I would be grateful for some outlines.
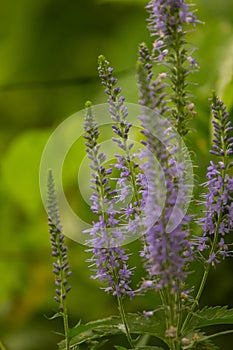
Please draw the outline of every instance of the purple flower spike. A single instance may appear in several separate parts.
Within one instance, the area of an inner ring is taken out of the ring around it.
[[[162,48],[166,45],[169,40],[173,39],[173,33],[175,28],[179,32],[183,31],[183,26],[192,23],[194,26],[198,21],[195,15],[195,11],[190,11],[190,5],[187,5],[184,0],[151,0],[147,6],[147,8],[150,14],[149,23],[149,28],[151,32],[151,35],[156,37],[155,46]],[[161,53],[161,50],[158,51]]]
[[[213,118],[212,122],[214,129],[214,135],[212,149],[210,153],[216,157],[216,161],[211,161],[206,177],[207,177],[207,181],[202,185],[209,190],[204,195],[204,199],[203,203],[205,208],[205,217],[200,219],[204,232],[203,237],[199,238],[198,247],[199,254],[203,254],[202,252],[209,251],[209,258],[207,258],[207,263],[216,264],[223,258],[228,256],[232,256],[232,252],[228,243],[228,235],[233,228],[233,177],[229,176],[228,171],[232,164],[229,159],[229,154],[233,154],[233,138],[231,135],[233,128],[224,104],[214,94],[212,98],[212,104],[211,106]]]
[[[151,0],[146,7],[149,13],[148,26],[151,35],[154,39],[152,54],[145,67],[148,71],[148,79],[151,80],[151,67],[149,67],[149,61],[163,64],[165,72],[167,73],[167,84],[170,88],[165,90],[168,94],[167,99],[174,103],[170,108],[169,118],[175,122],[175,126],[181,135],[185,135],[188,131],[188,125],[190,120],[195,114],[194,110],[189,108],[190,104],[189,97],[190,95],[187,89],[189,83],[187,80],[188,75],[196,70],[198,66],[196,59],[192,56],[194,49],[190,49],[186,39],[187,30],[190,25],[194,26],[201,21],[196,19],[195,10],[191,10],[191,5],[186,4],[184,0]],[[147,99],[153,97],[153,92],[154,88],[153,83],[148,91]],[[142,101],[145,106],[145,96]],[[140,59],[144,56],[140,53]]]
[[[99,132],[97,124],[95,123],[92,115],[91,104],[87,102],[86,107],[86,114],[84,128],[86,132],[84,138],[87,140],[86,145],[87,147],[86,151],[91,162],[90,166],[92,170],[92,188],[94,191],[91,197],[92,205],[91,209],[98,217],[97,221],[93,223],[92,227],[84,232],[89,232],[91,238],[88,243],[91,247],[88,251],[92,253],[92,257],[89,260],[91,268],[93,272],[92,278],[95,279],[97,278],[107,286],[102,289],[115,296],[120,297],[127,295],[132,296],[133,292],[130,286],[130,280],[132,273],[132,269],[129,269],[127,264],[128,256],[123,248],[120,247],[124,239],[123,231],[117,226],[119,223],[119,214],[114,208],[116,200],[116,193],[109,185],[109,177],[111,170],[105,169],[104,164],[106,158],[104,154],[100,153],[98,141]],[[108,70],[110,76],[112,71]]]
[[[67,248],[64,243],[65,238],[62,232],[62,227],[60,222],[60,218],[56,196],[55,187],[51,170],[48,175],[48,202],[47,206],[49,225],[49,230],[51,237],[52,255],[54,259],[53,266],[54,267],[53,272],[55,276],[55,282],[56,290],[55,288],[56,296],[53,298],[60,304],[59,309],[60,311],[64,311],[64,300],[67,294],[71,288],[71,286],[67,285],[68,281],[68,277],[72,274],[68,261],[67,252]]]
[[[150,227],[146,232],[145,239],[145,247],[142,255],[144,255],[145,265],[149,277],[154,283],[154,288],[161,290],[165,287],[169,287],[172,293],[179,291],[187,276],[187,267],[189,262],[193,260],[192,246],[190,240],[189,225],[190,218],[186,215],[178,226],[168,233],[166,227],[170,217],[172,210],[177,199],[178,188],[181,184],[174,182],[174,177],[176,173],[175,167],[170,167],[166,174],[167,196],[161,215],[155,224],[151,227],[151,215],[148,210],[146,222],[144,223]],[[155,198],[150,207],[156,207],[157,201],[157,191],[153,198],[152,188],[149,188],[152,202],[154,197]]]
[[[189,230],[189,225],[190,217],[186,214],[177,226],[168,231],[167,225],[170,219],[175,205],[181,208],[184,204],[187,198],[187,188],[182,177],[179,172],[183,169],[183,160],[178,160],[177,149],[171,147],[170,142],[172,142],[172,133],[167,133],[167,129],[170,124],[165,120],[155,120],[154,115],[147,115],[145,114],[140,117],[146,138],[145,149],[141,154],[142,162],[142,167],[146,175],[148,183],[146,196],[148,193],[147,204],[145,207],[144,234],[145,246],[142,255],[145,262],[145,267],[148,275],[147,281],[152,281],[141,289],[150,288],[161,290],[168,288],[173,293],[179,292],[183,287],[187,274],[188,263],[193,260],[192,247]],[[159,141],[150,131],[155,129],[159,135],[162,135]],[[162,171],[158,173],[155,159],[159,161]],[[161,187],[161,183],[165,183],[165,189]],[[164,201],[159,202],[165,194]],[[155,215],[158,211],[159,215]],[[158,218],[156,221],[155,216]]]
[[[139,194],[141,190],[141,184],[140,179],[137,174],[138,172],[135,166],[135,160],[132,151],[134,144],[129,141],[129,135],[132,124],[127,120],[128,110],[124,103],[124,97],[120,95],[122,89],[116,85],[118,81],[113,75],[113,70],[110,66],[110,63],[101,55],[98,60],[99,66],[98,65],[99,76],[103,85],[108,88],[105,91],[108,96],[109,112],[114,123],[112,126],[113,132],[118,136],[111,138],[121,150],[121,154],[116,154],[117,163],[113,166],[120,171],[120,175],[117,180],[118,196],[118,201],[122,206],[121,218],[127,219],[124,221],[125,227],[132,218],[135,222],[138,218],[137,213],[139,210],[141,200]],[[133,197],[132,202],[135,203],[135,210],[130,210],[128,205],[124,204],[130,193]]]
[[[157,79],[153,81],[152,62],[152,58],[146,45],[142,43],[139,48],[139,55],[137,68],[137,72],[139,93],[139,103],[140,105],[148,107],[152,109],[158,109],[161,115],[167,110],[165,96],[166,98],[165,87],[168,85],[163,81],[167,77],[166,73],[162,73],[158,75]]]

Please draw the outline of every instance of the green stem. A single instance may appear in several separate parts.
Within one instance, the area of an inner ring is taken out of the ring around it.
[[[166,327],[167,331],[172,330],[172,326],[174,328],[175,332],[175,334],[170,336],[168,340],[169,340],[169,345],[171,350],[180,350],[180,301],[178,298],[178,292],[177,294],[173,294],[170,288],[166,287],[160,292],[160,296],[162,303],[164,307],[165,313]],[[178,311],[177,309],[178,306]]]
[[[227,330],[225,331],[224,331],[210,335],[205,337],[204,340],[206,340],[219,336],[233,333],[233,330]]]
[[[66,288],[62,282],[61,282],[60,301],[60,305],[62,309],[61,315],[62,313],[64,331],[66,348],[64,349],[66,350],[70,350],[70,346],[69,331],[68,313],[67,309],[66,300]],[[61,268],[61,272],[60,277],[61,281],[65,281],[64,271]],[[65,294],[65,298],[63,297]]]
[[[205,269],[196,297],[189,312],[184,321],[181,331],[184,331],[190,320],[192,316],[192,315],[196,308],[199,302],[201,296],[203,292],[211,266],[210,263],[206,263],[205,265]],[[218,240],[218,233],[220,225],[222,219],[222,215],[220,213],[218,220],[215,231],[214,236],[214,238],[209,255],[209,259],[210,258],[212,254],[216,249],[217,244]]]
[[[198,292],[190,310],[184,321],[183,325],[181,329],[181,332],[183,332],[188,324],[191,318],[194,311],[197,306],[203,291],[206,283],[210,268],[210,264],[208,264],[205,269],[199,288]]]
[[[133,192],[134,198],[137,203],[137,205],[138,207],[140,202],[139,198],[135,175],[132,161],[130,152],[129,145],[127,141],[124,137],[121,137],[123,141],[125,149],[126,157],[126,161],[127,161],[131,177],[131,183],[133,187]],[[122,134],[123,136],[124,134],[124,127],[119,123],[118,122],[118,127],[119,127]],[[120,116],[120,110],[118,107],[117,111]]]
[[[64,329],[65,336],[66,350],[70,350],[70,343],[69,334],[69,330],[68,315],[65,300],[63,304],[64,309],[63,313],[62,313]]]
[[[135,347],[133,343],[133,341],[131,337],[129,328],[125,313],[122,300],[119,296],[117,296],[118,306],[121,318],[124,325],[125,330],[127,339],[129,343],[131,348],[134,349],[135,349]]]

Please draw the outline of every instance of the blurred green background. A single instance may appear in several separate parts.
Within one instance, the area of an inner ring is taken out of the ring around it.
[[[97,76],[97,56],[102,53],[106,55],[114,67],[127,101],[137,103],[137,90],[135,82],[135,66],[138,44],[142,41],[150,42],[146,26],[145,0],[17,0],[0,1],[0,149],[1,155],[0,186],[0,338],[9,350],[25,350],[56,349],[56,342],[61,338],[53,333],[54,329],[61,331],[61,320],[48,321],[44,315],[51,316],[56,308],[53,298],[54,285],[51,270],[51,257],[46,214],[41,202],[38,180],[40,159],[48,137],[60,122],[83,107],[86,100],[92,100],[95,104],[105,102],[105,97]],[[212,89],[216,89],[228,105],[228,110],[232,111],[233,99],[233,2],[229,0],[197,0],[198,16],[205,24],[199,25],[196,32],[190,33],[189,38],[198,49],[195,54],[202,69],[192,77],[197,84],[192,89],[198,113],[192,125],[194,130],[188,141],[188,145],[194,152],[194,163],[200,167],[195,170],[197,182],[203,182],[206,165],[209,160],[208,148],[210,144],[210,130],[208,98]],[[97,282],[90,280],[86,254],[83,246],[67,239],[70,250],[70,260],[73,272],[71,280],[73,287],[68,299],[68,304],[72,326],[80,319],[84,322],[106,316],[117,312],[114,300],[99,289]],[[227,304],[233,307],[233,262],[228,260],[212,272],[202,302],[210,305]],[[75,158],[66,164],[64,186],[71,202],[78,208],[79,196],[76,180]],[[153,295],[146,298],[138,298],[127,304],[127,310],[133,311],[153,308]],[[216,340],[222,350],[230,350],[233,339],[230,336]],[[140,279],[141,269],[136,255],[131,258],[139,267],[135,275],[135,283]],[[140,245],[135,241],[129,248],[137,253]]]

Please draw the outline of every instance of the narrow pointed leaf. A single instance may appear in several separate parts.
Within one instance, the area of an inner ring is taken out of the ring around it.
[[[43,316],[48,320],[52,320],[63,316],[62,315],[61,313],[55,313],[53,316],[49,317],[45,315]]]

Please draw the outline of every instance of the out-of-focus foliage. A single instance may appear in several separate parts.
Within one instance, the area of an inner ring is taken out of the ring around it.
[[[16,1],[10,0],[1,3],[0,22],[0,145],[1,158],[0,179],[0,272],[1,279],[0,296],[0,337],[10,350],[26,350],[55,349],[59,337],[52,333],[52,329],[60,327],[60,320],[49,322],[44,315],[50,316],[54,312],[53,293],[53,282],[46,214],[40,199],[38,179],[40,158],[49,135],[59,123],[73,113],[83,108],[84,102],[88,99],[96,103],[105,103],[105,98],[97,77],[97,57],[101,52],[110,59],[116,71],[128,102],[137,102],[137,90],[135,82],[135,66],[138,44],[142,41],[150,41],[146,28],[146,14],[143,8],[148,1],[114,0],[43,0],[39,1],[21,0]],[[210,143],[209,128],[210,128],[208,98],[212,89],[216,90],[232,110],[233,104],[233,6],[232,0],[197,0],[198,16],[205,24],[197,26],[197,31],[190,34],[190,39],[198,49],[196,54],[200,67],[200,72],[194,75],[193,79],[197,84],[192,89],[198,111],[188,143],[194,154],[194,162],[200,167],[196,171],[196,180],[202,183],[206,165],[209,160],[208,148]],[[83,246],[68,240],[73,274],[71,281],[73,288],[68,299],[72,324],[77,323],[78,319],[89,321],[112,314],[116,312],[113,300],[98,289],[98,285],[89,279],[88,264],[84,261],[88,258]],[[220,303],[232,305],[233,284],[232,279],[232,261],[227,261],[209,278],[210,293],[203,296],[210,306]],[[64,187],[71,203],[74,203],[75,210],[79,210],[79,195],[76,182],[75,157],[83,156],[83,149],[67,159],[64,169]],[[132,311],[143,310],[153,305],[153,296],[149,294],[147,299],[137,298],[127,305],[127,309]],[[231,348],[229,343],[218,340],[222,350]],[[137,251],[140,247],[137,241],[130,245],[131,250]],[[135,284],[141,273],[141,268],[135,273]],[[137,263],[137,256],[132,256],[132,262]]]

